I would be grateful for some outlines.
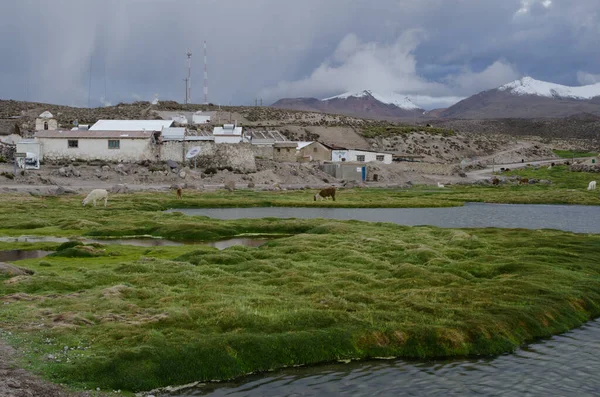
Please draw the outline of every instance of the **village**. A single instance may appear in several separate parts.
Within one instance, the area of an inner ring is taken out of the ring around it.
[[[198,111],[188,116],[182,114],[174,115],[168,120],[99,120],[91,125],[76,125],[69,129],[63,129],[50,111],[44,111],[36,120],[32,138],[17,140],[14,146],[16,163],[20,169],[41,169],[45,162],[101,161],[115,163],[135,163],[150,162],[176,164],[194,169],[200,166],[204,168],[235,170],[245,172],[256,170],[256,160],[271,160],[278,163],[306,163],[316,165],[331,177],[347,181],[358,181],[377,180],[377,175],[368,175],[366,163],[392,164],[394,153],[334,146],[318,141],[292,141],[276,130],[244,128],[236,122],[219,124],[215,123],[213,112]],[[187,125],[202,126],[198,129],[189,129]]]

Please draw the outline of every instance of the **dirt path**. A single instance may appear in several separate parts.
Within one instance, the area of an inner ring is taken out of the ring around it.
[[[83,397],[102,396],[107,394],[101,394],[97,392],[71,392],[58,385],[53,384],[42,379],[18,367],[16,363],[17,352],[11,347],[0,340],[0,397]]]

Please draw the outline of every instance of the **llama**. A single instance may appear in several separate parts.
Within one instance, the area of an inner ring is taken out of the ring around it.
[[[529,179],[527,178],[524,178],[520,179],[519,183],[520,185],[523,184],[529,184]]]
[[[444,188],[445,187],[444,184],[443,184],[439,182],[437,184],[438,188]]]
[[[181,187],[177,187],[176,194],[177,192],[177,199],[182,199],[182,189]]]
[[[84,206],[90,202],[91,201],[92,201],[94,206],[96,206],[96,201],[104,199],[104,205],[106,208],[107,204],[108,194],[107,190],[103,189],[95,189],[90,192],[86,198],[82,200],[82,206]]]
[[[596,181],[590,181],[587,190],[595,190],[596,188]]]
[[[492,185],[499,185],[500,181],[498,178],[494,177],[492,180]]]
[[[314,201],[316,201],[318,197],[322,199],[326,199],[327,197],[331,197],[335,202],[335,197],[336,189],[335,187],[331,187],[322,190],[314,196]]]

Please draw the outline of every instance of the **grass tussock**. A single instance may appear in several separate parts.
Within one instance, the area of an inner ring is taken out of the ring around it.
[[[61,197],[50,203],[31,197],[8,200],[0,209],[1,235],[31,234],[22,224],[32,218],[43,225],[36,234],[62,236],[108,236],[151,235],[177,240],[211,240],[242,235],[285,235],[258,248],[232,247],[225,250],[190,245],[153,247],[40,243],[0,243],[0,249],[40,249],[57,251],[54,255],[17,263],[36,272],[32,275],[13,279],[0,278],[0,298],[4,303],[0,312],[3,338],[21,348],[32,369],[52,380],[78,388],[94,387],[135,391],[201,380],[224,379],[285,366],[385,356],[425,358],[504,353],[526,342],[566,331],[600,314],[600,236],[541,230],[462,229],[458,230],[351,221],[277,219],[273,218],[224,221],[155,211],[179,205],[186,206],[313,205],[310,191],[256,193],[247,191],[231,193],[191,193],[178,202],[166,195],[144,193],[114,196],[108,207],[80,208],[78,197]],[[573,182],[559,166],[549,170],[526,170],[522,172],[550,172],[556,187],[528,186],[473,188],[389,190],[369,189],[341,190],[336,205],[359,206],[398,206],[406,203],[460,205],[465,201],[527,200],[578,200],[598,204],[598,196],[583,189],[568,191]]]

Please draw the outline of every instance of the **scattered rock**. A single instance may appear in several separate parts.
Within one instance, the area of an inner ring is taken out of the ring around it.
[[[225,182],[225,189],[231,192],[235,190],[235,181],[230,180]]]
[[[247,186],[247,187],[251,189],[255,188],[255,183],[253,182],[249,182]]]
[[[126,184],[117,184],[113,186],[112,186],[110,190],[111,193],[118,194],[124,194],[129,192],[130,190]]]
[[[33,275],[34,271],[29,269],[23,268],[18,267],[7,263],[1,262],[0,263],[0,274],[2,274],[12,276],[18,276]]]
[[[179,176],[181,179],[185,179],[185,178],[187,174],[185,173],[187,172],[183,170],[179,172]]]

